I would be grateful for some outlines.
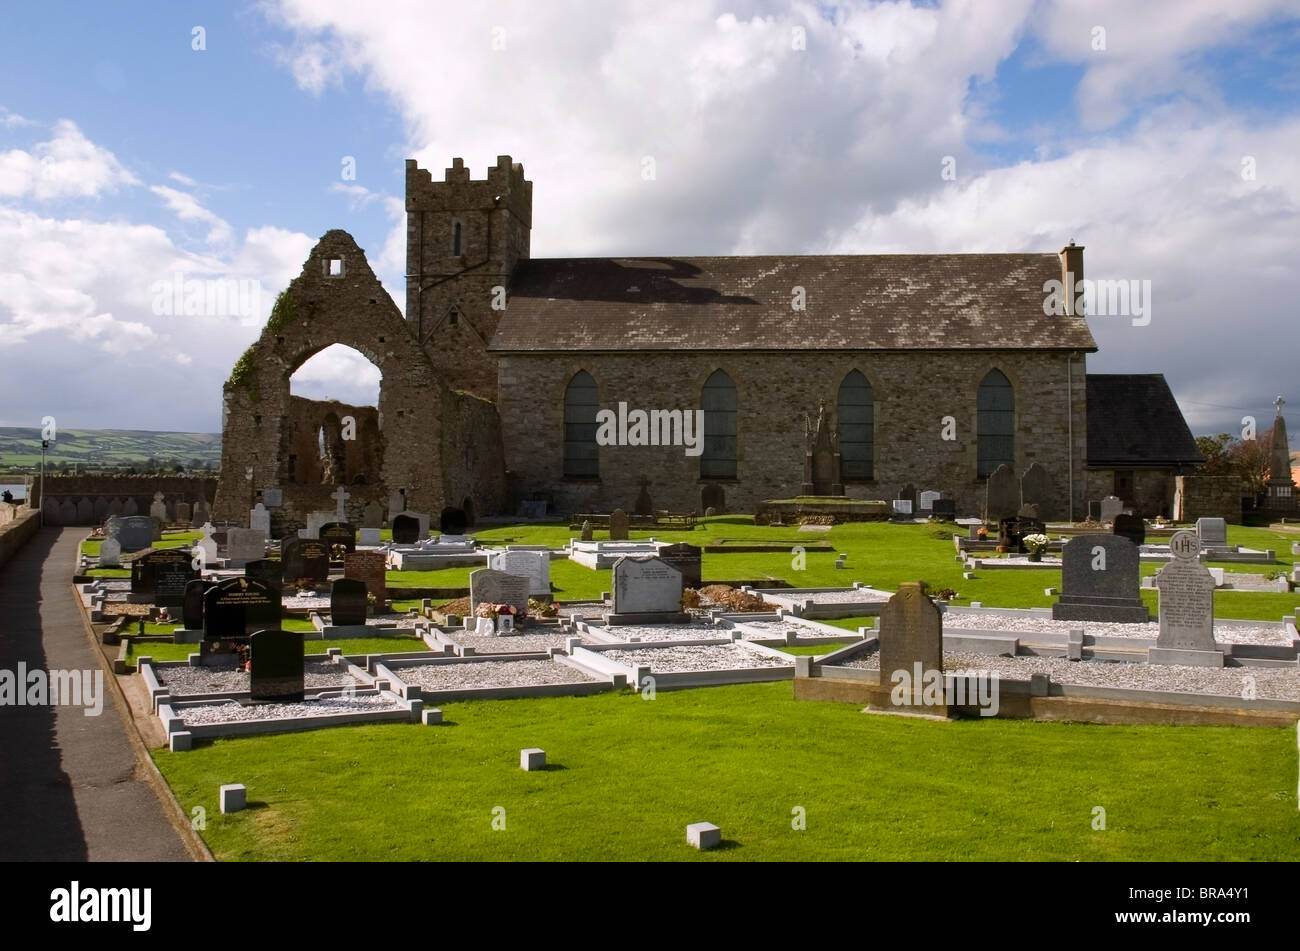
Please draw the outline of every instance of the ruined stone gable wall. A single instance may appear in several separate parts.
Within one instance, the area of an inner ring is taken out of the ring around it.
[[[447,506],[462,508],[466,499],[472,500],[474,514],[479,515],[502,513],[506,499],[506,473],[501,451],[502,437],[496,406],[491,402],[465,394],[448,392],[444,399],[444,442],[443,467],[445,474],[445,493]]]
[[[586,370],[597,380],[602,408],[616,409],[620,399],[637,409],[698,409],[704,380],[721,367],[736,385],[738,416],[738,479],[721,483],[729,512],[751,512],[760,500],[798,496],[803,480],[805,413],[815,419],[822,398],[834,422],[839,385],[852,369],[862,370],[872,384],[875,403],[875,479],[845,486],[848,497],[889,500],[904,484],[951,493],[960,514],[978,514],[984,499],[984,481],[976,478],[976,392],[987,371],[1001,368],[1015,387],[1017,475],[1035,461],[1043,465],[1057,489],[1054,504],[1066,509],[1068,477],[1067,353],[1059,352],[902,352],[762,353],[502,354],[498,384],[506,466],[512,476],[510,506],[519,498],[545,498],[561,512],[634,509],[641,476],[649,478],[652,503],[657,509],[702,510],[698,457],[686,457],[682,447],[600,447],[600,482],[566,480],[563,475],[563,413],[565,388],[576,371]],[[1084,453],[1086,448],[1085,359],[1074,358],[1073,444],[1075,512],[1082,515]],[[956,417],[956,440],[944,442],[939,433],[946,415]]]
[[[223,474],[213,514],[220,519],[244,520],[260,489],[281,486],[289,510],[298,511],[317,487],[292,484],[287,459],[293,452],[293,405],[288,383],[294,371],[316,353],[337,342],[357,350],[378,367],[383,377],[377,416],[385,447],[380,476],[381,485],[405,488],[410,508],[436,512],[442,505],[441,418],[444,385],[350,235],[339,230],[328,232],[312,251],[301,274],[280,297],[263,332],[238,363],[225,387],[223,411]],[[330,260],[342,261],[342,273],[332,277],[329,272]]]

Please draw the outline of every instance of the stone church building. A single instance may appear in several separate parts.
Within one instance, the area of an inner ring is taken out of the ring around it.
[[[241,521],[256,501],[269,501],[277,533],[303,525],[308,511],[334,509],[336,485],[347,486],[346,514],[359,524],[406,509],[427,512],[512,513],[526,500],[545,501],[552,513],[603,512],[650,503],[655,510],[753,512],[758,502],[815,493],[888,501],[904,484],[945,493],[962,515],[980,512],[987,475],[1004,462],[1018,474],[1037,461],[1051,480],[1044,518],[1084,517],[1087,499],[1115,493],[1148,517],[1169,511],[1175,477],[1201,460],[1162,376],[1089,378],[1085,360],[1098,349],[1083,315],[1046,305],[1048,282],[1083,278],[1083,248],[1072,244],[1057,253],[532,259],[532,187],[520,165],[503,155],[478,181],[457,157],[440,182],[411,160],[406,161],[407,281],[404,319],[348,233],[329,231],[279,300],[261,336],[237,364],[224,391],[222,477],[213,516]],[[383,378],[376,408],[291,397],[288,379],[307,359],[336,342],[355,348],[380,369]],[[823,444],[810,467],[812,434],[820,417]],[[1133,392],[1157,393],[1156,404],[1126,401]]]

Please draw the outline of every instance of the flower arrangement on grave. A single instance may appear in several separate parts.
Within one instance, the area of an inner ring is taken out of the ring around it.
[[[312,578],[303,577],[296,580],[295,585],[300,596],[309,596],[315,593],[315,583]]]
[[[330,549],[330,558],[334,561],[342,561],[347,552],[346,547],[342,544],[333,544]]]
[[[558,616],[559,609],[560,605],[556,602],[547,602],[540,599],[530,598],[528,601],[528,614],[537,617],[545,617],[549,618]]]
[[[520,612],[513,604],[493,604],[486,602],[482,602],[476,611],[476,617],[493,619],[500,615],[507,615],[518,616]]]
[[[987,539],[988,535],[988,528],[984,525],[980,525],[977,529],[977,538],[981,540]]]
[[[1022,538],[1022,542],[1029,552],[1029,560],[1034,561],[1041,561],[1042,554],[1048,546],[1049,540],[1045,534],[1038,533],[1026,535]]]

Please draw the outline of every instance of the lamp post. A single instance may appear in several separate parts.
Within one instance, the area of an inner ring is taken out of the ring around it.
[[[42,529],[44,526],[44,482],[45,454],[49,446],[49,440],[43,440],[41,444],[40,492],[39,490],[40,506],[39,524]]]

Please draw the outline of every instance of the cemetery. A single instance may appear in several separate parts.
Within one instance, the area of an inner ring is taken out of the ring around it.
[[[122,538],[123,520],[84,542],[75,577],[88,615],[116,640],[118,670],[145,699],[164,747],[155,757],[178,793],[214,744],[271,744],[287,756],[308,737],[405,762],[432,744],[470,757],[449,767],[474,772],[475,745],[518,735],[517,749],[542,747],[560,763],[574,762],[582,722],[593,716],[634,737],[684,702],[724,719],[753,702],[778,714],[790,743],[830,717],[841,735],[851,714],[877,732],[880,714],[996,730],[995,721],[1035,719],[1039,730],[1071,729],[1067,723],[1166,724],[1182,729],[1277,726],[1300,717],[1300,639],[1287,572],[1296,554],[1278,531],[1209,524],[1144,525],[1140,543],[1098,521],[1040,523],[1028,514],[1002,526],[979,517],[902,517],[823,524],[817,512],[805,533],[736,515],[697,518],[689,528],[649,524],[623,531],[615,513],[613,541],[553,520],[483,522],[470,534],[440,534],[414,517],[365,535],[325,510],[313,521],[318,537],[269,537],[253,510],[246,527],[205,522],[197,528]],[[918,692],[900,706],[880,670],[907,670],[913,662],[937,669],[938,704]],[[1251,551],[1267,554],[1283,579],[1265,577],[1257,566],[1222,559]],[[688,763],[693,734],[675,719],[671,742]],[[1041,532],[1048,540],[1037,560],[1019,551],[1020,542]],[[820,757],[839,747],[821,728],[814,745]],[[212,834],[214,843],[246,840],[234,826]],[[1086,734],[1052,734],[1056,742],[1093,742]],[[449,723],[480,724],[450,741]],[[963,732],[961,749],[990,748]],[[942,740],[931,755],[961,755]]]

